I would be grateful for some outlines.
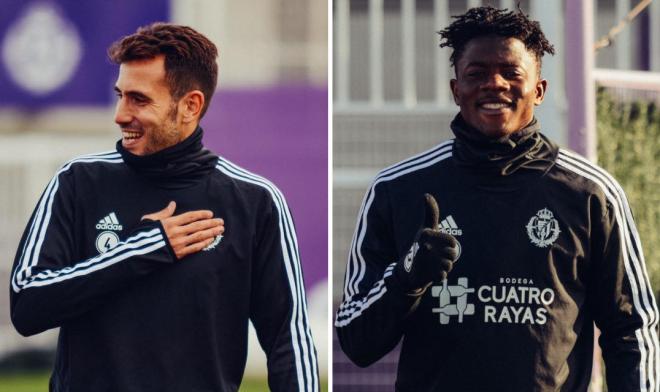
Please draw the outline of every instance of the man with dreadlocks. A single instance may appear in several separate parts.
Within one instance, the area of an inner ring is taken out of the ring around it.
[[[367,366],[381,358],[402,340],[396,391],[587,391],[592,365],[595,323],[602,332],[600,339],[607,370],[609,391],[657,391],[658,377],[657,307],[647,277],[639,240],[624,193],[611,176],[579,156],[559,148],[540,133],[541,125],[534,115],[534,107],[542,103],[548,84],[541,76],[541,57],[555,52],[536,22],[530,20],[520,10],[511,12],[485,7],[471,9],[440,32],[443,47],[452,47],[451,61],[456,74],[449,84],[460,111],[450,125],[456,137],[428,151],[381,171],[367,192],[360,213],[347,268],[343,299],[335,324],[342,348],[357,365]]]

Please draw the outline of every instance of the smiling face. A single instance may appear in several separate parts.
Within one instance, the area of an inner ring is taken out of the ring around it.
[[[515,38],[507,38],[496,36],[487,36],[474,39],[468,42],[456,64],[456,79],[451,80],[450,85],[456,104],[460,106],[460,113],[465,121],[488,137],[497,138],[509,135],[523,128],[531,122],[535,106],[540,104],[543,100],[547,85],[545,80],[540,79],[539,66],[532,52],[528,51],[523,42]]]
[[[128,61],[120,65],[119,74],[115,87],[118,98],[115,115],[115,121],[120,127],[122,134],[122,146],[128,151],[136,155],[146,155],[151,154],[178,143],[190,134],[183,125],[177,102],[172,98],[165,78],[164,57],[158,56],[152,59]]]

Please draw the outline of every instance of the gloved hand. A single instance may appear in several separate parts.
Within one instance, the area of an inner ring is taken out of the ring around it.
[[[417,233],[415,241],[404,258],[398,262],[393,271],[397,276],[402,287],[406,293],[414,294],[422,294],[431,283],[445,280],[458,256],[458,242],[452,235],[441,232],[439,224],[439,209],[435,198],[429,194],[425,194],[425,214],[424,223]]]

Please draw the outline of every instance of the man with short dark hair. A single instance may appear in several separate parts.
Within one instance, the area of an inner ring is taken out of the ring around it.
[[[52,179],[38,203],[18,247],[11,280],[11,318],[18,332],[27,336],[60,326],[56,363],[50,382],[51,392],[138,391],[237,391],[243,375],[247,352],[248,319],[252,321],[268,358],[269,386],[274,391],[319,391],[316,355],[307,318],[304,291],[293,222],[283,195],[272,183],[241,168],[203,148],[200,121],[212,97],[217,82],[216,46],[190,27],[155,22],[114,43],[108,53],[119,66],[115,120],[123,133],[115,151],[78,157],[64,165]]]
[[[542,103],[548,84],[541,76],[541,56],[554,51],[536,23],[521,12],[506,12],[488,6],[471,9],[441,32],[442,46],[451,47],[455,78],[449,83],[460,112],[450,124],[456,138],[380,172],[365,196],[349,257],[344,288],[344,298],[334,323],[344,352],[358,365],[367,366],[391,351],[403,337],[396,386],[396,391],[586,391],[590,381],[595,323],[600,329],[609,391],[658,391],[658,309],[647,278],[642,252],[631,213],[621,188],[610,175],[576,154],[560,149],[540,132],[541,126],[534,116],[534,107]]]

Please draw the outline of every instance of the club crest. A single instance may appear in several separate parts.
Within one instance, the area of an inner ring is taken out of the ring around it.
[[[554,243],[558,237],[560,232],[559,225],[552,212],[546,208],[545,208],[536,212],[536,215],[531,218],[526,226],[527,232],[530,239],[533,244],[539,247],[544,248]]]
[[[223,235],[219,235],[217,236],[216,236],[213,242],[203,249],[203,251],[209,251],[216,248],[223,238]]]

